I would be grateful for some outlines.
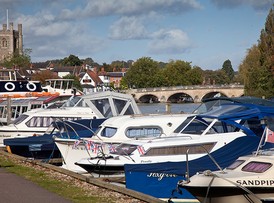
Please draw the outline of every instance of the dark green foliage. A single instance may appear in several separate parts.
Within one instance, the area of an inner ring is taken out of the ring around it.
[[[223,64],[222,69],[226,74],[229,80],[230,83],[233,79],[234,77],[234,71],[232,67],[231,61],[230,60],[226,60]]]
[[[31,61],[30,54],[32,50],[30,49],[25,49],[22,55],[16,54],[14,54],[12,58],[4,60],[4,61],[1,65],[7,68],[17,67],[24,68],[29,68],[31,63]]]
[[[245,90],[245,94],[248,95],[260,97],[267,97],[265,98],[273,97],[274,93],[274,12],[272,7],[266,19],[265,28],[261,31],[260,40],[258,41],[258,45],[254,45],[251,49],[249,49],[246,57],[239,67],[239,72],[240,76],[244,79]]]
[[[78,66],[82,65],[82,62],[78,57],[74,55],[70,55],[69,57],[65,57],[62,61],[62,64],[66,66]]]

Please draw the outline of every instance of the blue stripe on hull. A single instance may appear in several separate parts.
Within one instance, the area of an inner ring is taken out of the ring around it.
[[[165,163],[145,164],[126,164],[125,169],[126,187],[133,190],[137,191],[159,198],[168,198],[172,197],[172,191],[176,190],[178,181],[183,180],[186,170],[186,162],[163,162]],[[257,149],[260,139],[259,137],[251,136],[246,136],[237,139],[211,154],[217,162],[222,168],[226,167],[233,163],[239,156],[250,154]],[[195,160],[189,161],[190,176],[194,175],[197,171],[212,170],[218,170],[217,166],[212,162],[208,156],[205,156]],[[182,190],[182,194],[176,192],[173,194],[176,198],[189,199],[195,199],[190,193],[185,190]],[[268,143],[263,147],[266,148],[274,147],[274,144]],[[160,181],[158,177],[162,177]]]

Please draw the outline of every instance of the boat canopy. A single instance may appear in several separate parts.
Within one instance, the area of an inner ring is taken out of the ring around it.
[[[131,95],[119,93],[111,91],[106,91],[102,92],[96,92],[91,94],[80,96],[73,97],[68,100],[63,106],[64,107],[71,107],[75,106],[82,107],[91,107],[96,114],[102,116],[100,117],[109,118],[114,116],[123,115],[141,114],[141,113],[134,99]]]

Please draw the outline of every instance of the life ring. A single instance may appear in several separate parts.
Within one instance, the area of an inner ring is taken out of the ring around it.
[[[36,89],[36,85],[34,83],[30,82],[26,85],[26,86],[29,91],[35,91]]]
[[[6,86],[4,86],[7,91],[11,91],[15,90],[15,84],[10,82],[9,82],[4,85]]]

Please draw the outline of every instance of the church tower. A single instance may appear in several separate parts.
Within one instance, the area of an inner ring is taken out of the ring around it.
[[[11,57],[15,54],[23,55],[23,39],[22,28],[22,24],[18,24],[18,30],[14,30],[13,25],[13,23],[9,23],[9,27],[7,27],[7,24],[3,24],[3,27],[1,31],[0,29],[0,61],[2,61],[7,58]]]

